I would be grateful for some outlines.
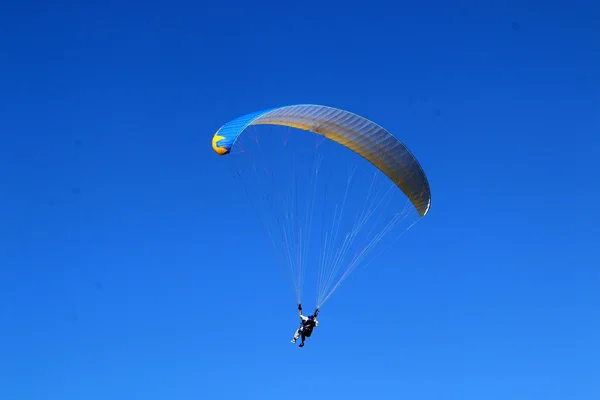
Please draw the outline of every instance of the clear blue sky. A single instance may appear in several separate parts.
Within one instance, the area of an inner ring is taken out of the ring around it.
[[[590,400],[600,398],[600,277],[597,158],[599,124],[599,7],[597,2],[426,2],[419,6],[410,3],[348,2],[172,2],[4,2],[0,18],[0,398],[9,400],[182,399],[294,399],[304,395],[316,399],[553,399]],[[341,290],[322,313],[320,327],[302,350],[288,342],[298,322],[293,297],[262,247],[267,246],[255,223],[239,224],[240,217],[228,214],[240,202],[233,187],[221,185],[223,163],[209,145],[213,134],[227,119],[262,108],[304,102],[330,105],[368,116],[399,136],[419,158],[430,180],[433,197],[431,213],[392,251]],[[226,235],[237,235],[240,245],[233,251],[223,246]]]

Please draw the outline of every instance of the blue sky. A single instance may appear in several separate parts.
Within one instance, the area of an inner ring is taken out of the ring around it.
[[[373,0],[353,8],[349,2],[151,2],[143,4],[108,1],[96,4],[76,2],[13,2],[4,4],[0,19],[0,235],[0,399],[289,399],[307,395],[313,398],[447,399],[596,399],[600,397],[600,291],[596,173],[599,121],[598,5],[593,2],[443,2],[383,4]],[[297,324],[294,298],[265,249],[267,244],[224,169],[225,158],[216,157],[209,143],[214,133],[228,119],[263,108],[304,102],[330,105],[356,112],[380,123],[403,140],[421,162],[432,186],[432,211],[404,240],[356,279],[348,281],[322,313],[320,327],[302,350],[288,342]],[[235,248],[225,247],[223,238],[234,239]]]

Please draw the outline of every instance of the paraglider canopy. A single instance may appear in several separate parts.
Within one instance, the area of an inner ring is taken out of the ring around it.
[[[323,136],[352,150],[373,164],[395,183],[410,200],[421,216],[426,215],[430,207],[431,197],[429,185],[425,174],[417,160],[403,144],[383,127],[365,118],[347,111],[320,105],[293,105],[264,110],[239,117],[227,123],[218,130],[212,140],[213,150],[220,155],[228,155],[241,134],[251,125],[281,125],[312,132]]]

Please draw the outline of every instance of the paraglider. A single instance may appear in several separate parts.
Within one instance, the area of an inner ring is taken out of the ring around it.
[[[313,329],[319,325],[317,318],[319,312],[318,308],[313,315],[305,316],[301,313],[303,312],[301,304],[298,304],[298,308],[299,316],[301,320],[300,327],[296,331],[292,340],[291,343],[295,344],[298,338],[301,336],[301,342],[299,347],[303,347],[305,343],[305,338],[310,337],[312,334]]]
[[[293,342],[302,337],[301,348],[318,324],[316,313],[358,266],[366,267],[380,254],[391,248],[402,235],[429,212],[431,196],[428,180],[420,164],[404,144],[380,125],[353,113],[332,107],[305,104],[278,107],[243,115],[228,122],[215,133],[212,142],[213,149],[218,155],[226,157],[234,168],[234,177],[240,181],[267,238],[271,243],[274,257],[283,268],[289,270],[302,324],[294,336]],[[307,272],[316,284],[316,312],[311,316],[303,316],[301,303]]]

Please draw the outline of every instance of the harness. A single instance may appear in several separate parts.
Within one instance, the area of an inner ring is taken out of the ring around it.
[[[316,324],[314,320],[315,319],[308,319],[307,321],[303,322],[303,326],[305,330],[310,331],[313,329]]]

